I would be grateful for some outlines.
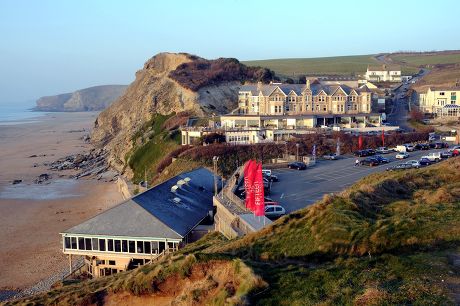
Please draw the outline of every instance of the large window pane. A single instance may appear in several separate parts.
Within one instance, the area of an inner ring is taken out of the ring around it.
[[[85,238],[85,249],[88,250],[92,250],[92,242],[91,238]]]
[[[151,254],[151,245],[149,241],[145,241],[144,244],[144,252],[147,254]]]
[[[71,248],[73,249],[77,249],[77,241],[76,237],[71,237]]]
[[[92,238],[92,244],[93,250],[99,250],[98,239],[99,238]]]
[[[108,251],[113,252],[114,250],[114,248],[113,239],[108,239]]]
[[[78,249],[81,250],[85,250],[85,243],[84,238],[80,237],[78,237]]]
[[[165,242],[159,242],[159,251],[160,253],[165,250]]]
[[[121,252],[121,241],[119,240],[115,240],[115,252]]]
[[[151,243],[152,249],[152,253],[158,253],[158,242],[156,241],[152,241]]]
[[[127,240],[122,240],[122,252],[128,252],[128,245]]]
[[[70,237],[65,237],[64,241],[65,243],[65,249],[70,249],[71,246]]]
[[[101,251],[105,251],[106,249],[106,240],[104,239],[99,239],[99,250]]]
[[[137,241],[137,253],[144,253],[144,248],[143,241]]]
[[[132,253],[136,253],[136,241],[135,241],[129,240],[131,241],[128,241],[129,248],[129,252]]]

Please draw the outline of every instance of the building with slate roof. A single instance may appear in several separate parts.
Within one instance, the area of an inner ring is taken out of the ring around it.
[[[438,116],[443,117],[460,117],[460,112],[456,110],[459,108],[455,106],[460,106],[460,86],[444,87],[446,86],[438,87],[430,87],[424,92],[419,94],[419,104],[420,110],[426,113],[432,113]]]
[[[296,134],[303,134],[314,133],[316,127],[331,126],[350,128],[360,128],[368,126],[380,126],[381,120],[380,114],[372,112],[372,100],[373,92],[365,85],[355,88],[339,83],[326,84],[321,82],[311,82],[308,78],[305,84],[291,84],[275,83],[265,84],[259,83],[242,85],[239,91],[238,100],[238,108],[231,113],[220,117],[220,125],[209,128],[182,128],[182,145],[192,144],[205,134],[220,131],[225,134],[227,143],[238,143],[242,144],[281,141],[286,140]]]
[[[147,263],[165,253],[175,251],[190,241],[195,228],[204,220],[213,215],[213,190],[214,178],[213,173],[206,169],[201,168],[193,171],[181,174],[165,182],[151,188],[92,218],[61,233],[62,238],[63,253],[69,255],[70,261],[72,255],[84,256],[88,272],[95,277],[116,273],[138,265]]]
[[[396,65],[369,65],[365,74],[366,80],[373,82],[401,82],[401,67]]]

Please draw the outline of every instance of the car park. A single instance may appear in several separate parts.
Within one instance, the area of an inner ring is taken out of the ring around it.
[[[398,159],[405,159],[409,157],[409,154],[405,152],[401,152],[397,154],[396,154],[395,158]]]
[[[420,168],[420,166],[421,166],[419,161],[415,160],[411,160],[405,163],[406,164],[411,165],[411,168]]]
[[[387,154],[391,152],[388,148],[389,147],[379,147],[376,151],[376,153],[381,154]]]
[[[288,164],[288,167],[289,169],[304,170],[307,168],[306,164],[302,162],[292,162]]]
[[[278,218],[286,214],[285,208],[279,205],[266,205],[265,208],[265,215],[267,218],[274,219]]]
[[[446,143],[442,142],[438,142],[434,143],[434,148],[437,149],[447,148],[450,146]]]
[[[336,155],[338,154],[333,153],[329,154],[323,155],[323,159],[330,160],[337,160],[338,156]]]
[[[279,180],[278,176],[277,176],[273,174],[271,174],[269,175],[263,172],[263,174],[264,178],[271,182],[278,182]]]

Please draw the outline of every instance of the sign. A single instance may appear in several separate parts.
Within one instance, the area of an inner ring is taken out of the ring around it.
[[[254,210],[254,186],[255,172],[257,165],[256,161],[250,160],[247,164],[247,169],[245,166],[244,185],[246,194],[245,199],[245,204],[246,208],[252,211]]]
[[[265,214],[264,192],[264,188],[262,170],[262,165],[261,163],[257,165],[255,176],[254,185],[254,211],[256,216],[264,216]]]

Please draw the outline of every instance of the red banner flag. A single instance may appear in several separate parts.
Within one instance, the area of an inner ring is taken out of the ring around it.
[[[245,181],[245,193],[246,191],[245,204],[246,208],[252,211],[254,210],[254,190],[255,170],[257,166],[256,162],[252,160],[251,159],[248,163],[245,176],[244,183]]]
[[[358,140],[358,150],[362,150],[363,141],[362,139],[362,135],[359,135]]]
[[[382,145],[384,148],[385,144],[385,140],[384,129],[382,129],[382,135],[381,133],[382,141]]]
[[[257,167],[256,175],[254,183],[254,203],[255,209],[254,211],[256,216],[263,216],[265,215],[264,194],[264,188],[262,170],[262,164],[258,164]]]

